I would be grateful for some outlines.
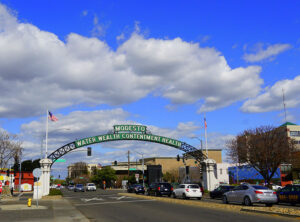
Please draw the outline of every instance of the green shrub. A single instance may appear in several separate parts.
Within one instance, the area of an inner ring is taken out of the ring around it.
[[[62,195],[62,192],[58,189],[50,189],[49,196],[60,195]]]

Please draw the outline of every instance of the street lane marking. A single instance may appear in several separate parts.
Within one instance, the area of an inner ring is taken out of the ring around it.
[[[110,197],[108,198],[119,200],[126,198],[129,199],[133,199],[133,197],[123,196],[119,197]]]
[[[104,199],[95,197],[90,199],[85,198],[81,198],[81,199],[83,202],[96,201],[101,201]]]
[[[147,202],[156,201],[154,200],[129,200],[127,201],[122,201],[106,202],[96,203],[80,204],[73,204],[76,206],[85,206],[96,205],[111,204],[123,203],[136,202]]]

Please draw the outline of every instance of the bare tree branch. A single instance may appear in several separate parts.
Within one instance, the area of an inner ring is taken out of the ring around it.
[[[7,131],[3,130],[0,129],[0,168],[5,168],[7,167],[10,160],[14,159],[18,156],[19,158],[22,154],[22,150],[23,150],[21,146],[22,142],[18,139],[17,135],[11,134],[10,135]]]

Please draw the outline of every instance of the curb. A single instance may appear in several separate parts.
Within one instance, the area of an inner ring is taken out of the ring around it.
[[[134,197],[145,199],[151,199],[164,202],[176,204],[189,205],[197,207],[208,208],[223,211],[229,211],[233,212],[233,211],[237,212],[250,213],[256,213],[270,215],[275,215],[292,218],[300,218],[300,211],[298,210],[299,214],[290,214],[272,211],[265,211],[254,209],[248,209],[241,205],[232,205],[216,203],[200,201],[189,200],[177,199],[160,197],[146,196],[127,193],[118,193],[118,195],[120,195]]]
[[[54,195],[52,196],[44,196],[43,195],[42,200],[58,200],[62,199],[62,195]]]
[[[300,218],[300,215],[287,214],[276,212],[260,211],[261,210],[246,209],[242,208],[241,211],[248,212],[250,212],[262,214],[275,215],[287,217],[294,218]]]

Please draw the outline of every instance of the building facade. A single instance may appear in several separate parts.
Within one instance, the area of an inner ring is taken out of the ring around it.
[[[289,138],[294,140],[296,150],[293,154],[291,169],[291,171],[289,172],[285,172],[289,180],[293,180],[294,183],[300,183],[300,125],[297,125],[293,123],[287,122],[285,124],[281,125],[282,128],[286,130],[287,136]],[[290,177],[289,175],[290,173]]]
[[[198,167],[199,164],[197,162],[196,163],[194,158],[190,157],[183,162],[181,156],[179,161],[178,162],[176,157],[153,157],[149,158],[144,158],[145,165],[161,165],[162,167],[162,173],[170,172],[174,171],[174,169],[178,170],[181,167],[189,166],[192,167]],[[208,155],[210,159],[212,159],[216,161],[216,163],[222,163],[222,150],[220,149],[209,149],[208,151]]]
[[[87,171],[90,176],[96,169],[101,169],[101,165],[99,164],[86,164],[87,168]],[[74,172],[78,169],[75,169],[75,164],[71,164],[67,167],[68,169],[68,178],[73,178],[75,177],[73,176],[78,174]]]

